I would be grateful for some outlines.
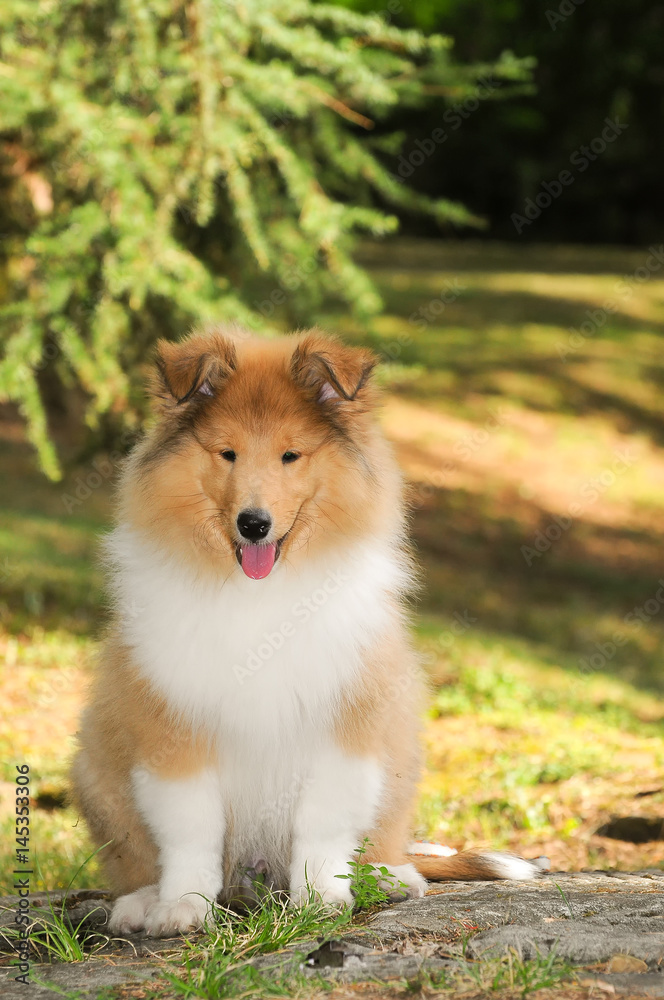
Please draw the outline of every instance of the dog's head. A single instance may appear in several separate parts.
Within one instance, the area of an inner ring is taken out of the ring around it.
[[[152,389],[158,405],[158,422],[128,467],[125,513],[142,528],[158,535],[163,544],[187,549],[194,557],[226,572],[238,564],[247,576],[259,580],[269,575],[278,559],[305,558],[319,547],[383,530],[396,515],[398,488],[393,462],[374,420],[376,393],[371,378],[376,358],[365,350],[353,348],[315,332],[274,340],[261,340],[234,334],[214,332],[194,335],[179,343],[160,341]]]

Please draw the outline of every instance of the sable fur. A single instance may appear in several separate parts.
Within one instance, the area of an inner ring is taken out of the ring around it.
[[[424,691],[405,622],[403,600],[413,575],[406,545],[402,482],[393,455],[376,422],[377,392],[370,379],[375,357],[313,332],[270,341],[219,330],[193,335],[178,344],[161,341],[151,384],[157,417],[153,427],[129,458],[119,487],[118,527],[108,543],[115,608],[89,705],[83,718],[73,773],[74,796],[97,844],[108,843],[101,854],[113,890],[122,896],[115,911],[116,929],[169,933],[197,925],[205,913],[166,896],[167,863],[152,827],[151,798],[172,787],[208,809],[210,794],[197,791],[196,781],[219,782],[225,825],[220,859],[221,899],[246,894],[246,870],[264,864],[272,886],[298,894],[295,871],[310,828],[335,829],[335,793],[343,821],[344,865],[365,836],[372,842],[367,859],[396,868],[412,894],[422,894],[426,878],[531,877],[533,866],[508,856],[463,854],[450,858],[414,858],[406,854],[420,765],[418,734]],[[237,514],[249,505],[269,510],[280,546],[273,572],[264,580],[245,580],[238,564]],[[328,804],[306,770],[310,759],[336,790]],[[347,885],[326,874],[323,896],[348,902]],[[261,634],[266,627],[276,647],[280,627],[290,623],[294,631],[271,653]],[[307,620],[308,593],[324,595]],[[288,450],[301,456],[290,466],[280,460]],[[238,458],[232,463],[220,456],[231,449]],[[329,823],[317,814],[329,808]]]

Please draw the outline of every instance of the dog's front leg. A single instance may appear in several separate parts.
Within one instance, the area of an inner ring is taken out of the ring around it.
[[[154,838],[159,850],[160,877],[158,892],[147,904],[144,925],[147,933],[153,936],[169,936],[194,929],[202,925],[222,886],[222,858],[224,827],[224,812],[218,773],[209,766],[195,775],[177,779],[165,778],[143,768],[136,768],[132,775],[133,791],[137,807]]]
[[[374,824],[383,786],[383,770],[375,759],[348,755],[334,745],[314,752],[308,779],[305,783],[294,817],[293,844],[290,881],[291,899],[295,904],[307,902],[311,888],[326,902],[351,904],[352,896],[348,879],[335,877],[350,874],[349,862],[363,838]]]

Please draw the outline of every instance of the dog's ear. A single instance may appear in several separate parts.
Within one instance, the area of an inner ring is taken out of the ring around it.
[[[151,387],[154,395],[167,404],[179,406],[199,398],[214,396],[225,379],[236,368],[236,354],[233,342],[220,334],[195,334],[179,342],[158,340],[155,367]]]
[[[336,339],[313,333],[303,339],[294,351],[291,361],[291,372],[295,382],[303,388],[310,390],[320,404],[337,404],[356,400],[366,404],[372,400],[370,385],[371,375],[378,359],[370,351],[360,348],[348,347]]]

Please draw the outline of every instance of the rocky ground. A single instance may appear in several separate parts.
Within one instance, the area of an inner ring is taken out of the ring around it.
[[[288,952],[253,959],[264,970],[278,962],[281,968],[314,977],[319,975],[341,984],[421,980],[424,973],[437,974],[493,961],[508,951],[524,959],[550,955],[552,951],[575,967],[575,983],[589,996],[664,997],[664,871],[648,871],[636,873],[552,873],[533,883],[447,883],[436,887],[426,897],[383,908],[336,940],[311,940]],[[32,961],[30,989],[14,979],[18,970],[12,962],[11,929],[18,899],[7,898],[0,900],[5,968],[0,969],[0,994],[8,1000],[54,996],[52,991],[36,984],[46,979],[67,994],[95,997],[105,988],[112,988],[122,997],[124,989],[157,980],[168,962],[178,958],[179,940],[155,941],[135,934],[131,940],[114,940],[86,961],[45,964]],[[73,926],[84,920],[88,928],[102,932],[110,906],[108,893],[89,890],[69,895],[65,910]],[[37,894],[30,899],[32,918],[48,917],[48,897]],[[51,902],[57,911],[63,894],[51,894]],[[124,995],[141,995],[133,990]]]

